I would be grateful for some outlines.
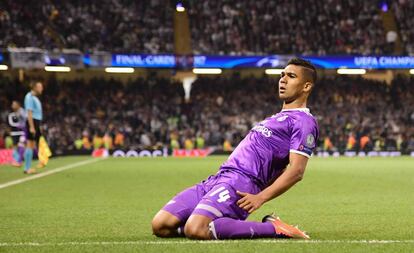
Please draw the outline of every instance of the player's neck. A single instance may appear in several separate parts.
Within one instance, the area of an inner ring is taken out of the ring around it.
[[[302,101],[298,100],[294,100],[296,101],[293,101],[289,103],[284,102],[282,107],[282,111],[284,109],[291,109],[302,108],[306,108],[307,106],[306,100]]]

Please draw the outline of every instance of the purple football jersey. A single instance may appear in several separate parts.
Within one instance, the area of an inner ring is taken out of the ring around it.
[[[253,179],[258,186],[262,189],[271,184],[284,170],[289,163],[289,153],[294,152],[310,158],[315,148],[319,133],[318,128],[317,121],[310,112],[308,108],[298,108],[296,109],[286,109],[262,121],[254,126],[243,140],[239,144],[229,157],[227,161],[222,164],[221,169],[227,169],[231,168],[237,170]]]

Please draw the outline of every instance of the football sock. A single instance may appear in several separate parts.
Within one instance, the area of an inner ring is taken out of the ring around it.
[[[224,218],[219,218],[213,221],[209,224],[209,228],[215,240],[216,239],[238,239],[251,238],[268,238],[276,236],[274,227],[272,223],[268,222],[260,222],[237,220],[226,217],[222,217]]]
[[[29,170],[31,167],[32,160],[33,156],[33,149],[29,148],[26,148],[24,153],[25,165],[25,170]]]
[[[184,226],[184,225],[177,228],[177,233],[179,237],[184,237],[185,236],[184,231]]]
[[[14,148],[13,149],[13,158],[15,162],[19,162],[19,157],[18,148],[16,147]]]
[[[20,146],[18,148],[18,160],[19,158],[18,162],[21,163],[23,160],[25,149],[24,147]]]

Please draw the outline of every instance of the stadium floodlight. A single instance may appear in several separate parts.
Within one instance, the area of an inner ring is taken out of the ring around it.
[[[366,69],[353,69],[343,68],[339,68],[341,69],[337,69],[337,73],[340,74],[357,75],[361,75],[366,74]]]
[[[0,65],[0,70],[8,70],[8,66],[6,65]]]
[[[44,67],[45,71],[52,72],[70,72],[71,70],[71,68],[67,66],[46,66]]]
[[[105,67],[105,72],[110,73],[134,73],[134,68],[128,67],[107,67],[106,69]]]
[[[414,69],[410,69],[409,72],[410,74],[414,75]]]
[[[184,12],[185,11],[185,7],[181,4],[183,3],[177,3],[176,7],[176,11],[179,12]]]
[[[222,73],[222,69],[218,68],[194,68],[193,71],[194,74],[220,74]]]
[[[265,72],[267,75],[280,75],[284,69],[266,69]]]

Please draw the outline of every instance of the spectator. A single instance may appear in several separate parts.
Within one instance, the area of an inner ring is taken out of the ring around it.
[[[307,55],[312,54],[316,55],[335,54],[385,54],[392,53],[386,45],[386,37],[383,27],[377,0],[360,1],[346,0],[337,0],[321,1],[317,0],[301,1],[291,1],[287,0],[279,1],[249,0],[244,1],[230,0],[218,1],[207,0],[203,1],[189,0],[189,13],[194,54],[225,54],[229,55],[270,54],[286,54],[290,53]],[[407,12],[408,16],[404,16],[404,20],[412,20]]]
[[[45,116],[44,132],[49,143],[56,155],[75,148],[74,140],[80,140],[83,149],[106,146],[138,148],[158,147],[162,145],[178,148],[217,146],[235,147],[253,126],[257,123],[281,109],[281,103],[276,96],[276,80],[268,77],[242,77],[236,75],[229,77],[222,76],[211,78],[200,77],[193,83],[191,101],[184,101],[184,91],[181,85],[172,80],[154,77],[147,79],[136,79],[124,84],[118,81],[101,79],[66,81],[49,80],[43,96]],[[414,79],[398,76],[388,85],[382,82],[355,77],[339,76],[325,76],[319,80],[310,98],[308,106],[318,119],[321,131],[320,135],[319,150],[337,151],[356,150],[414,151]],[[0,123],[1,132],[7,132],[6,118],[8,111],[3,111],[12,100],[21,99],[26,90],[21,83],[5,78],[0,78],[0,115],[3,120]],[[352,140],[348,142],[350,135]],[[89,99],[78,99],[85,97]]]
[[[413,56],[414,54],[414,47],[413,43],[414,39],[414,30],[411,28],[414,27],[414,21],[412,18],[412,13],[414,13],[414,2],[407,0],[398,0],[396,1],[392,1],[393,3],[392,7],[396,18],[396,23],[398,27],[400,32],[401,38],[404,48],[404,53]]]
[[[52,0],[48,1],[21,1],[5,0],[0,2],[0,47],[38,47],[47,49],[60,48],[74,48],[85,52],[100,51],[122,52],[163,53],[173,51],[173,11],[170,5],[158,0],[142,1],[109,0],[67,1]]]

